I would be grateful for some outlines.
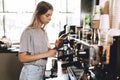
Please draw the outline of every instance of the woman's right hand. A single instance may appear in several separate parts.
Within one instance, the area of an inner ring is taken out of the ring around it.
[[[48,52],[49,57],[56,57],[57,50],[55,49],[50,49]]]

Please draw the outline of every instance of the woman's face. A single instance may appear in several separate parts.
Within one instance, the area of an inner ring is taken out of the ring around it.
[[[40,20],[42,24],[48,24],[50,22],[53,11],[54,10],[48,10],[44,15],[43,13],[40,17]]]

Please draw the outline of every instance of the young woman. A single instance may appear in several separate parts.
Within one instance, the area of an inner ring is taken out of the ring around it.
[[[46,32],[45,29],[46,24],[48,24],[50,22],[53,11],[53,8],[51,4],[47,2],[43,1],[39,2],[34,13],[32,22],[31,23],[23,32],[21,36],[20,43],[20,49],[18,57],[20,61],[24,64],[22,69],[21,72],[19,80],[43,80],[44,78],[44,73],[47,60],[47,57],[55,57],[57,50],[55,49],[49,49],[48,46],[48,37]],[[56,44],[57,46],[57,42],[56,40]]]

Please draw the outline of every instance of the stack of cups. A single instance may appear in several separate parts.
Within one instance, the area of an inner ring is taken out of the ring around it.
[[[108,14],[104,14],[100,16],[100,24],[99,29],[102,30],[108,30],[110,28],[109,19],[109,15]]]
[[[108,35],[107,34],[110,28],[109,17],[109,15],[108,14],[104,14],[100,16],[100,24],[99,28],[100,32],[100,40],[102,43],[107,42],[107,37]]]
[[[115,3],[114,7],[113,11],[114,9],[113,18],[113,19],[112,23],[113,21],[112,25],[113,23],[112,28],[116,28],[119,29],[120,27],[120,10],[119,6],[120,4],[120,0],[115,0],[115,2],[113,3]]]

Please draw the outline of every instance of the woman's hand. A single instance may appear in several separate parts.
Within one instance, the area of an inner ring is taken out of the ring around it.
[[[64,39],[63,38],[59,38],[61,39],[56,40],[55,44],[55,48],[60,48],[62,45]]]
[[[50,49],[48,52],[48,57],[56,57],[57,50],[55,49]]]

